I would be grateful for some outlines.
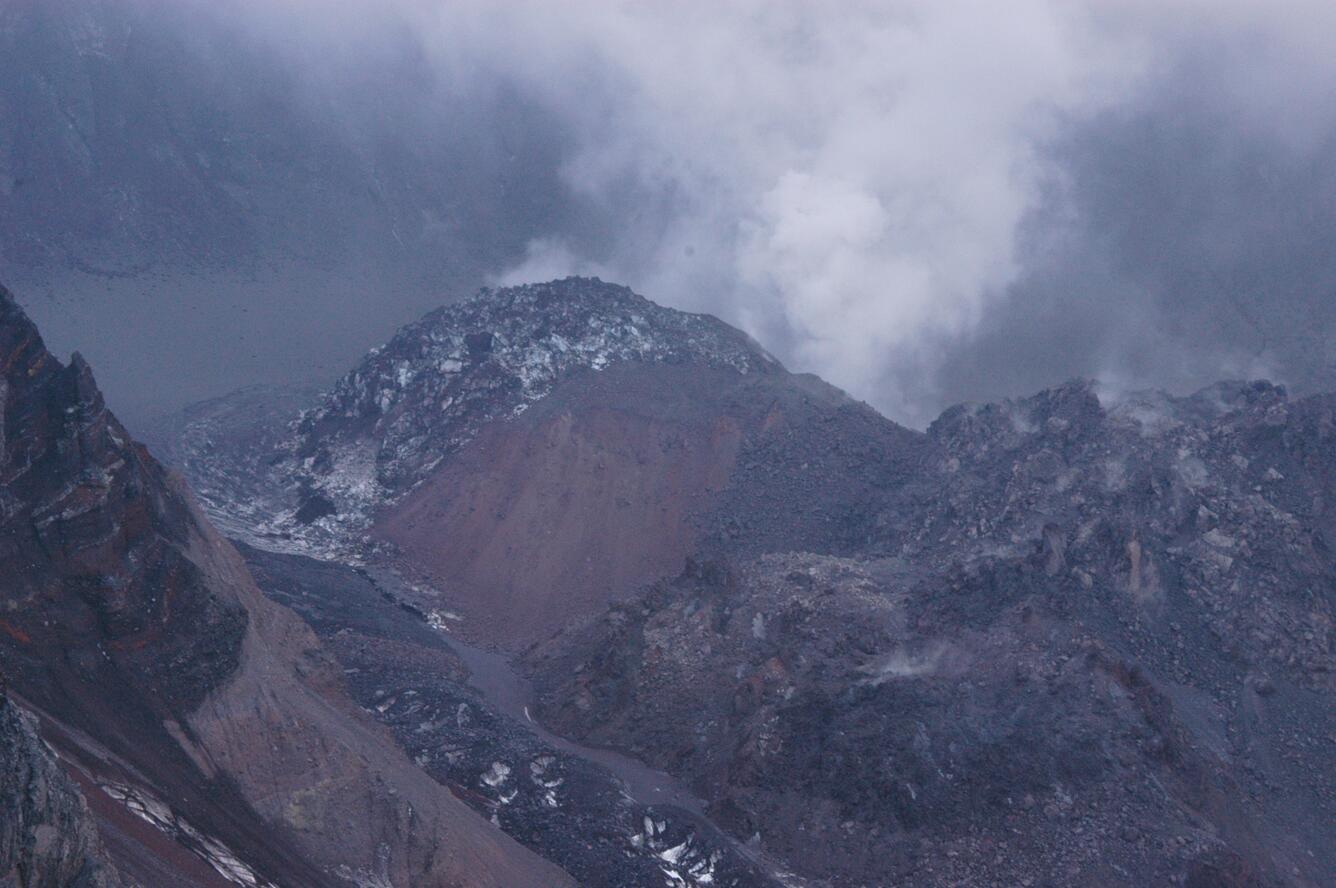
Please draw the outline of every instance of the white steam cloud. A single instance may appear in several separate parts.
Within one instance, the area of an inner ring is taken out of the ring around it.
[[[505,81],[563,123],[564,181],[577,220],[532,240],[524,260],[494,276],[502,284],[585,272],[615,278],[664,303],[716,313],[744,327],[796,369],[815,371],[902,420],[919,423],[929,416],[943,343],[968,341],[988,309],[1006,299],[1021,270],[1020,235],[1037,206],[1063,192],[1063,174],[1049,149],[1066,128],[1142,98],[1191,52],[1228,56],[1221,83],[1240,122],[1299,144],[1307,137],[1305,103],[1287,99],[1321,91],[1335,73],[1329,46],[1336,15],[1323,4],[1165,2],[884,0],[712,0],[551,3],[546,0],[406,0],[398,6],[452,89]],[[303,1],[290,8],[341,35],[366,6]]]
[[[1084,114],[1117,100],[1126,81],[1141,69],[1136,47],[1065,4],[1034,0],[1006,4],[847,2],[832,4],[750,0],[746,2],[667,4],[454,3],[438,8],[436,26],[447,39],[454,65],[490,65],[577,122],[580,140],[563,173],[573,191],[622,220],[610,243],[576,243],[557,234],[533,243],[526,261],[499,276],[504,283],[593,270],[627,282],[662,302],[715,312],[741,324],[799,369],[813,370],[903,418],[920,393],[888,391],[890,365],[932,364],[927,344],[975,325],[985,298],[1007,286],[1016,272],[1016,232],[1045,175],[1036,152],[1065,116]]]

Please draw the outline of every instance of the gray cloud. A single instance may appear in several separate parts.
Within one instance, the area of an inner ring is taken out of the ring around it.
[[[1336,180],[1328,160],[1336,133],[1336,10],[1318,2],[939,2],[754,0],[676,3],[431,0],[230,0],[166,14],[157,4],[121,1],[218,56],[210,28],[267,65],[264,100],[279,96],[287,124],[254,120],[243,72],[215,65],[191,95],[207,106],[210,82],[247,127],[277,127],[277,168],[314,193],[375,194],[310,240],[358,243],[360,304],[350,308],[349,288],[314,285],[291,303],[326,319],[309,342],[253,331],[251,364],[333,364],[453,288],[589,272],[625,282],[663,303],[715,313],[747,329],[795,369],[815,371],[902,420],[922,425],[948,402],[1027,392],[1073,375],[1099,375],[1112,385],[1188,387],[1225,375],[1271,375],[1303,386],[1330,385],[1336,273],[1327,234],[1336,220]],[[283,233],[304,224],[283,216],[284,191],[265,180],[257,218],[281,218]],[[288,158],[307,156],[309,131],[320,132],[320,175]]]
[[[1306,55],[1287,44],[1331,17],[1325,13],[1297,19],[1275,18],[1272,30],[1192,32],[1126,102],[1069,126],[1049,148],[1055,179],[1021,226],[1022,272],[994,299],[971,335],[941,343],[944,357],[937,376],[941,400],[988,397],[1028,390],[1071,375],[1098,376],[1121,388],[1156,386],[1185,390],[1219,378],[1265,376],[1303,390],[1336,387],[1336,254],[1330,232],[1336,229],[1336,104],[1330,60],[1325,54]]]
[[[556,107],[584,116],[576,132],[586,135],[563,169],[571,192],[624,218],[617,241],[595,245],[559,231],[532,244],[529,260],[501,276],[505,281],[540,276],[569,261],[573,269],[600,268],[669,303],[714,311],[742,324],[796,366],[817,372],[904,418],[921,394],[887,371],[894,366],[933,371],[932,339],[973,331],[992,291],[1016,275],[1016,233],[1044,173],[1038,149],[1064,119],[1114,102],[1137,63],[1135,49],[1096,32],[1087,16],[1047,2],[1009,3],[1004,15],[975,5],[855,3],[839,5],[758,2],[720,5],[581,7],[581,14],[553,16],[542,4],[510,6],[468,19],[473,32],[499,33],[527,48],[505,47],[496,55],[526,60],[512,72]],[[592,66],[603,101],[592,103],[581,73]],[[658,211],[637,219],[633,208],[647,199]],[[457,5],[444,31],[459,34]]]
[[[456,68],[488,67],[570,123],[575,141],[561,168],[568,198],[605,224],[552,230],[531,241],[525,260],[495,275],[504,282],[590,271],[625,280],[662,302],[719,313],[745,327],[797,368],[816,371],[906,422],[923,423],[949,400],[1013,393],[1076,375],[1098,375],[1114,384],[1192,386],[1225,373],[1308,379],[1324,362],[1321,339],[1332,329],[1329,257],[1320,231],[1331,207],[1326,158],[1333,129],[1333,10],[1323,4],[1199,3],[811,3],[758,1],[729,4],[631,4],[457,3],[418,12],[421,32],[437,36]]]

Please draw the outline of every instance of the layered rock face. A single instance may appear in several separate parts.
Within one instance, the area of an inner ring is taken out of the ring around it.
[[[178,864],[170,884],[324,885],[333,884],[462,885],[568,884],[568,877],[511,842],[417,770],[348,700],[316,639],[299,619],[262,597],[240,559],[195,510],[188,496],[106,410],[86,364],[76,356],[67,367],[53,358],[9,294],[0,290],[0,433],[0,575],[4,575],[0,660],[13,688],[48,721],[47,732],[85,784],[118,866],[144,884],[164,884],[155,843],[188,848],[207,865],[197,874]],[[126,810],[154,828],[149,835],[117,822]]]
[[[162,468],[125,431],[106,408],[87,364],[76,354],[67,367],[54,358],[7,292],[0,291],[0,395],[4,406],[0,460],[0,568],[9,579],[4,588],[5,635],[16,655],[10,681],[39,695],[45,705],[62,706],[55,684],[64,678],[88,681],[114,671],[129,693],[162,701],[159,717],[180,718],[236,670],[249,616],[240,601],[217,594],[188,550],[204,533],[194,512]],[[59,678],[51,672],[45,653],[65,650]]]

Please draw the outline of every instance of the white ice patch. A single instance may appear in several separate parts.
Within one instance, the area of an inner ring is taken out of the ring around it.
[[[446,621],[458,622],[462,621],[463,617],[453,612],[447,611],[431,610],[427,615],[426,620],[427,624],[432,628],[439,631],[448,631],[449,627]]]
[[[644,816],[641,831],[630,837],[630,845],[636,852],[649,852],[658,861],[665,880],[665,885],[681,888],[706,888],[715,884],[717,865],[722,856],[720,851],[713,851],[708,854],[697,848],[692,834],[672,845],[663,839],[667,829],[667,822]]]
[[[494,788],[498,787],[509,779],[511,772],[511,768],[500,762],[493,762],[490,769],[481,776],[482,782],[488,786]]]
[[[110,797],[120,802],[132,813],[188,848],[203,859],[226,880],[244,888],[278,888],[274,884],[263,880],[225,845],[217,840],[204,834],[180,817],[165,803],[142,790],[122,784],[100,782],[99,787]]]

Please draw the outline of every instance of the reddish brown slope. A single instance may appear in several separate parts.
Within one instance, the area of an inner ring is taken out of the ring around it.
[[[697,365],[629,362],[571,376],[518,417],[495,421],[402,501],[382,512],[373,533],[399,547],[409,565],[444,593],[444,606],[464,617],[463,631],[506,644],[521,644],[548,636],[563,625],[600,611],[609,601],[655,579],[679,573],[685,561],[721,534],[746,534],[729,515],[743,514],[756,529],[754,544],[765,547],[763,527],[772,520],[789,546],[829,533],[839,523],[820,508],[824,500],[850,501],[846,487],[875,488],[872,479],[852,477],[830,461],[847,435],[891,461],[911,458],[918,439],[828,387],[782,372],[759,375]],[[760,448],[779,452],[760,475],[749,456]],[[754,502],[775,513],[755,522]]]
[[[753,410],[722,402],[736,393],[741,377],[722,371],[708,372],[630,364],[579,376],[515,420],[490,423],[478,438],[378,521],[376,533],[401,547],[416,567],[425,570],[472,626],[495,639],[511,641],[546,635],[562,620],[598,609],[616,593],[678,569],[697,541],[691,516],[727,483],[745,428],[755,424]]]

